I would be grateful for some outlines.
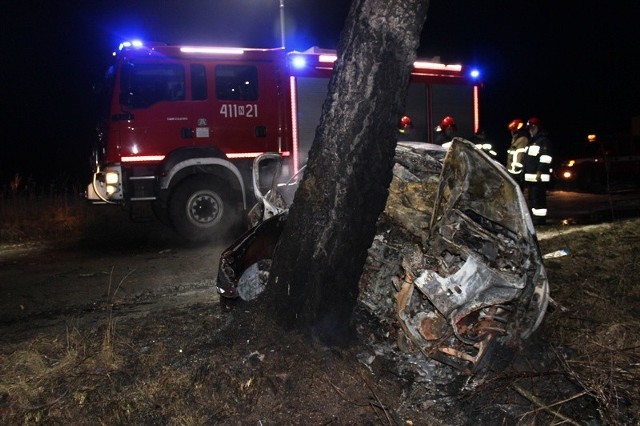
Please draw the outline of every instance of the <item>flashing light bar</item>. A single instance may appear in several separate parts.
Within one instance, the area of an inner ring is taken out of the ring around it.
[[[118,50],[120,51],[124,49],[125,48],[133,47],[138,48],[143,47],[143,45],[142,41],[138,40],[134,40],[132,41],[127,41],[120,43]]]
[[[180,51],[184,53],[222,54],[240,55],[244,53],[244,49],[238,48],[214,47],[192,47],[186,46],[180,48]]]
[[[413,63],[415,69],[423,69],[442,70],[455,71],[460,72],[462,69],[462,65],[457,64],[453,65],[449,65],[445,64],[426,61],[417,61]]]
[[[148,156],[130,156],[122,157],[121,160],[123,162],[154,162],[161,161],[166,157],[163,155],[150,155]]]
[[[254,158],[260,155],[264,154],[264,152],[247,152],[243,153],[231,153],[227,154],[228,159],[229,158]],[[284,152],[278,153],[284,157],[290,156],[290,152],[288,151]]]
[[[442,70],[455,71],[460,72],[463,66],[458,64],[452,65],[426,61],[417,61],[412,65],[417,69],[425,69]],[[317,61],[324,63],[334,63],[337,59],[337,55],[320,54]]]

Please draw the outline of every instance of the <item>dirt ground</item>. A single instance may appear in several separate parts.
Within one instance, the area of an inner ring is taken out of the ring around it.
[[[513,424],[640,424],[640,403],[636,386],[640,381],[640,284],[637,279],[640,272],[640,219],[599,225],[539,228],[542,253],[568,248],[568,256],[545,260],[553,301],[540,329],[519,347],[496,349],[487,368],[470,378],[434,361],[398,357],[369,345],[367,320],[359,317],[360,340],[347,348],[326,348],[257,320],[252,303],[220,303],[213,286],[218,257],[224,243],[196,247],[182,244],[154,223],[136,227],[117,222],[82,232],[86,237],[33,244],[13,244],[0,246],[0,424],[111,424],[187,425],[374,424],[392,425]],[[411,365],[417,362],[428,364],[429,375]],[[119,228],[115,241],[112,226]]]

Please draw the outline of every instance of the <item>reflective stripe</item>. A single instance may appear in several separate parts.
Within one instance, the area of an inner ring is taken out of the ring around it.
[[[540,146],[536,145],[533,145],[529,146],[527,151],[528,155],[532,156],[536,156],[539,154],[540,150]]]
[[[539,217],[543,217],[547,215],[547,210],[546,208],[536,209],[537,208],[532,208],[531,210],[533,215]]]
[[[508,151],[508,159],[512,160],[507,164],[509,173],[514,174],[519,174],[522,172],[523,164],[519,160],[521,156],[527,150],[525,146],[524,148],[510,149]]]
[[[552,160],[552,157],[548,155],[541,155],[539,159],[540,163],[550,164]]]
[[[166,157],[163,155],[150,155],[148,156],[125,156],[121,157],[121,161],[124,162],[157,162],[161,161]]]
[[[520,174],[522,171],[523,166],[521,163],[514,161],[509,165],[509,170],[508,168],[509,173],[516,174]]]
[[[533,173],[525,173],[524,177],[525,181],[530,182],[550,182],[550,174],[542,173],[540,176],[540,180],[537,179],[537,174]]]

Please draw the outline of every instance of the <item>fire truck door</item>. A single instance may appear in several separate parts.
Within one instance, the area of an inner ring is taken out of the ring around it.
[[[190,102],[186,102],[184,65],[173,63],[140,62],[135,64],[131,63],[123,65],[122,78],[120,87],[119,110],[128,112],[112,116],[113,121],[123,124],[118,127],[121,135],[121,156],[132,156],[165,154],[178,146],[191,145],[190,118]]]
[[[215,145],[227,154],[253,154],[268,151],[282,152],[280,133],[282,125],[281,105],[274,63],[266,62],[248,62],[241,64],[217,64],[212,67],[210,74],[213,78],[211,87],[209,107],[211,135]]]

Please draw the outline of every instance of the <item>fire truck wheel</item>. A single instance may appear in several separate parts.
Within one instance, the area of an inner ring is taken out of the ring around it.
[[[234,210],[230,195],[223,189],[229,185],[223,185],[218,179],[197,177],[186,180],[176,188],[169,202],[169,216],[171,223],[178,234],[191,241],[206,241],[218,237],[223,237],[233,225],[234,217],[240,216]]]

